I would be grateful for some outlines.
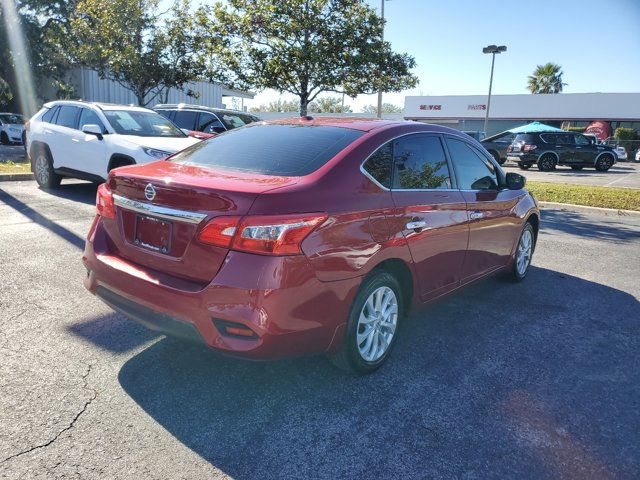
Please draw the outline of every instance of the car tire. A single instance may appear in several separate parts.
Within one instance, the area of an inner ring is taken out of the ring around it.
[[[521,281],[526,277],[531,261],[533,253],[535,249],[536,238],[534,228],[530,222],[526,222],[524,225],[513,256],[508,276],[509,280],[517,282]]]
[[[499,165],[503,165],[505,162],[505,160],[500,158],[499,154],[497,152],[493,151],[490,152],[490,153],[494,159]]]
[[[597,160],[595,166],[596,170],[599,171],[606,171],[610,169],[614,162],[614,158],[610,155],[601,155]]]
[[[578,171],[583,169],[583,166],[571,166],[571,169],[574,170]]]
[[[35,153],[32,162],[33,162],[32,167],[36,181],[41,188],[48,189],[54,189],[59,186],[62,178],[60,175],[56,174],[53,168],[53,163],[50,154],[46,148],[39,148]]]
[[[524,164],[520,163],[518,165],[521,170],[527,170],[532,166],[529,164]]]
[[[0,132],[0,143],[3,145],[7,145],[10,143],[9,138],[6,132],[2,132],[1,134]]]
[[[540,158],[537,163],[538,168],[540,171],[547,172],[555,170],[556,166],[556,161],[555,156],[549,153],[547,154],[543,154]]]
[[[343,340],[338,351],[328,354],[329,360],[338,368],[348,373],[355,374],[366,374],[371,373],[380,367],[388,358],[397,338],[398,332],[398,325],[404,314],[404,308],[400,285],[397,279],[387,271],[377,270],[368,276],[362,284],[352,304]]]

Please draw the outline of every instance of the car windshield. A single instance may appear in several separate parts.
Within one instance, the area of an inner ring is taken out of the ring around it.
[[[266,175],[283,176],[303,176],[315,171],[364,133],[360,131],[337,127],[305,125],[278,125],[255,123],[248,126],[232,130],[204,142],[199,143],[170,158],[170,161],[191,165],[249,172]]]
[[[103,113],[117,134],[147,137],[177,137],[182,138],[186,136],[185,134],[166,118],[158,113],[152,112],[132,110],[104,110]]]
[[[22,115],[16,114],[0,114],[0,121],[5,124],[23,124],[25,123],[24,118]]]
[[[228,130],[240,127],[258,121],[258,119],[249,115],[238,114],[232,113],[218,113],[217,115]]]

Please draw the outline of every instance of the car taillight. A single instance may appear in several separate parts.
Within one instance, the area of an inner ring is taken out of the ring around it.
[[[524,144],[523,147],[523,151],[526,152],[530,152],[536,150],[537,146],[538,145],[532,144]]]
[[[112,219],[116,217],[115,206],[112,193],[107,186],[105,182],[97,188],[96,202],[97,214],[103,217]]]
[[[513,148],[512,144],[511,146],[510,144],[507,149],[507,152],[512,152]]]
[[[239,251],[268,255],[296,255],[302,253],[301,243],[313,230],[327,219],[327,215],[317,214],[297,215],[251,216],[242,217],[238,222],[238,217],[217,217],[211,220],[202,230],[198,238],[201,242]]]

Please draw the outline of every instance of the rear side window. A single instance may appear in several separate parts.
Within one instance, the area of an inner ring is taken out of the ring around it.
[[[447,138],[446,142],[450,152],[456,173],[458,182],[458,187],[462,190],[497,190],[498,185],[496,169],[488,160],[484,158],[465,142],[452,138]]]
[[[54,121],[55,115],[59,108],[60,107],[54,106],[42,115],[41,120],[44,122],[50,123],[54,123]]]
[[[379,148],[368,158],[363,167],[367,173],[379,183],[386,188],[390,188],[391,182],[391,174],[393,150],[392,142],[388,142]]]
[[[245,127],[231,130],[207,141],[196,144],[171,158],[170,161],[192,165],[248,172],[267,175],[286,176],[303,176],[311,173],[319,168],[364,133],[360,131],[338,127],[303,125],[275,125],[254,124]]]
[[[198,116],[198,112],[190,111],[175,111],[173,122],[180,128],[190,130],[194,130],[197,116]]]
[[[56,124],[62,126],[75,129],[77,128],[76,123],[77,116],[79,108],[74,106],[63,105],[61,107],[56,120]]]
[[[530,134],[517,134],[514,140],[514,142],[534,143],[535,139],[534,135]]]
[[[449,169],[440,138],[432,135],[414,134],[402,137],[394,142],[394,164],[393,187],[397,189],[450,189],[451,185]]]
[[[206,133],[221,133],[227,130],[217,116],[210,113],[205,113],[201,112],[199,116],[198,124],[196,130]]]
[[[549,133],[545,133],[547,134],[541,134],[540,137],[545,143],[552,144],[556,143],[557,135],[555,134]]]

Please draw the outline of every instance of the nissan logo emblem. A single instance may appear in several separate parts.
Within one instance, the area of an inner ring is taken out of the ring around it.
[[[151,183],[148,183],[145,188],[144,191],[145,196],[147,200],[151,201],[155,198],[156,194],[156,191],[154,187]]]

